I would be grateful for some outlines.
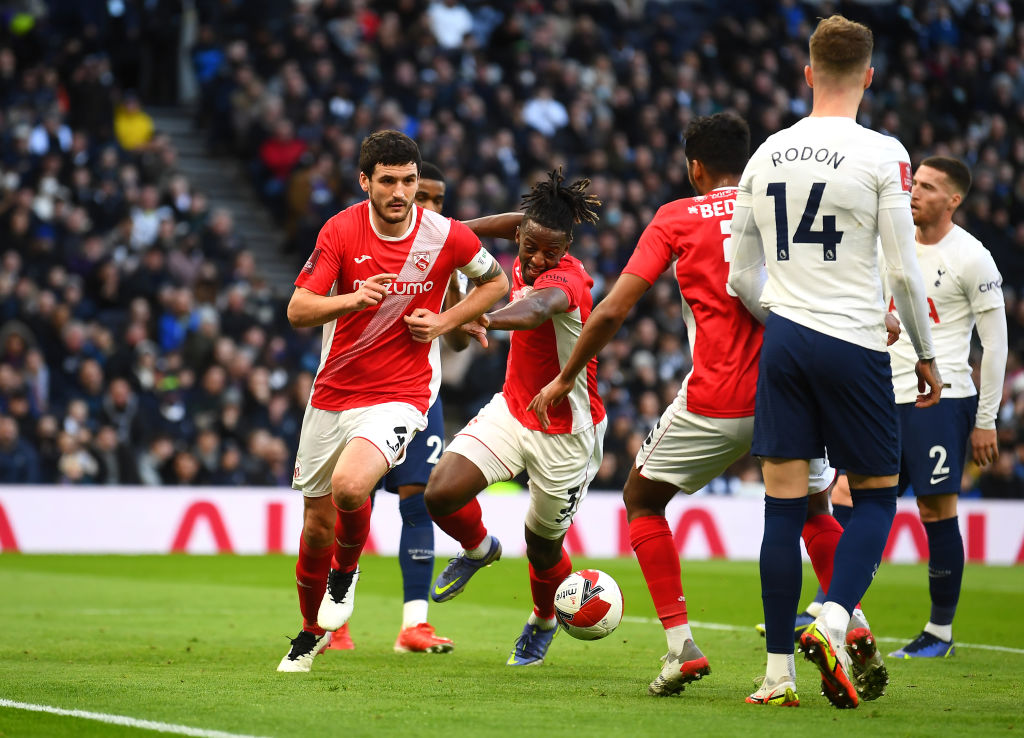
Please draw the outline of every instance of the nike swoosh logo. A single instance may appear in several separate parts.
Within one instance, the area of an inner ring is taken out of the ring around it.
[[[435,584],[435,594],[439,595],[443,594],[460,581],[462,577],[459,577],[443,587],[437,587]]]
[[[362,255],[362,256],[354,258],[354,262],[357,264],[360,264],[367,260],[371,258],[371,256],[369,255]]]
[[[349,549],[354,548],[358,548],[361,544],[357,543],[353,544],[349,544],[341,542],[342,541],[337,541],[337,543],[340,547]]]
[[[934,485],[942,482],[949,478],[949,474],[941,477],[935,478],[937,477],[930,477],[930,484]]]
[[[423,561],[432,560],[434,557],[431,555],[411,555],[411,560],[416,561]]]
[[[308,589],[312,589],[313,587],[312,585],[306,584],[299,580],[296,580],[297,585],[300,587]]]

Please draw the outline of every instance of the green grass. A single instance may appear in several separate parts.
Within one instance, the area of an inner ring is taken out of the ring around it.
[[[311,674],[278,674],[274,669],[298,628],[292,557],[75,557],[0,555],[0,698],[259,736],[348,736],[641,735],[752,736],[835,735],[1020,735],[1024,730],[1020,699],[1024,686],[1024,654],[961,647],[954,658],[940,661],[889,661],[890,693],[853,711],[835,711],[818,693],[815,669],[798,657],[799,709],[758,708],[743,703],[764,666],[763,642],[750,626],[762,619],[756,563],[684,562],[684,579],[697,641],[711,661],[713,674],[673,699],[647,697],[646,685],[657,673],[665,641],[638,568],[632,560],[575,561],[602,568],[618,580],[625,594],[627,619],[609,639],[587,643],[559,634],[543,667],[512,669],[503,664],[530,608],[525,560],[507,559],[480,574],[460,599],[430,609],[439,633],[456,639],[456,651],[448,655],[394,654],[392,648],[400,617],[400,576],[395,559],[365,557],[351,629],[358,649],[318,656]],[[956,628],[957,642],[1024,649],[1024,568],[968,567]],[[864,606],[885,652],[917,633],[927,614],[927,579],[924,567],[885,565],[879,573]],[[143,736],[151,731],[0,707],[0,736]],[[702,627],[699,623],[733,624],[735,631]],[[809,567],[804,592],[812,591]]]

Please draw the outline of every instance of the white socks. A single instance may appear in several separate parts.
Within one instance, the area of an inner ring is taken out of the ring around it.
[[[549,619],[541,619],[532,610],[528,618],[528,624],[536,626],[542,630],[551,630],[557,627],[557,619],[553,617]]]
[[[766,677],[770,685],[775,685],[783,681],[790,681],[795,685],[796,674],[795,669],[795,658],[793,653],[783,654],[767,653],[767,660]]]
[[[692,633],[688,623],[669,628],[665,630],[669,652],[677,654],[681,652],[685,641],[692,638]]]
[[[924,631],[933,635],[941,640],[948,642],[952,640],[952,625],[937,625],[929,621],[924,628]]]
[[[402,629],[411,627],[427,621],[428,602],[425,600],[412,600],[404,603],[402,617]]]
[[[488,534],[477,547],[465,551],[467,557],[474,559],[481,559],[485,557],[490,549],[492,542],[492,537]]]

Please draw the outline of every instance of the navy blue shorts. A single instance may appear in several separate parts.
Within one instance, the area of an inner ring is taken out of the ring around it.
[[[915,495],[922,496],[960,492],[969,439],[975,422],[978,398],[974,397],[942,399],[937,405],[926,408],[917,408],[911,403],[898,405],[902,442],[902,461],[900,477],[900,492],[911,486]]]
[[[391,469],[383,478],[380,485],[386,491],[397,494],[399,486],[412,485],[425,485],[431,472],[438,462],[444,447],[444,431],[442,405],[439,397],[427,413],[427,427],[416,434],[407,447],[404,461]]]
[[[751,453],[757,456],[791,459],[810,459],[824,456],[826,447],[832,466],[857,474],[881,476],[898,474],[900,467],[900,438],[888,352],[870,350],[805,327],[771,313],[766,324],[758,377],[753,438]]]

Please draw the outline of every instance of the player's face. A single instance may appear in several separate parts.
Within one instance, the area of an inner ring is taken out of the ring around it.
[[[911,209],[915,226],[926,227],[935,223],[942,219],[949,208],[953,207],[959,200],[959,194],[955,192],[947,175],[939,170],[926,166],[920,166],[914,174],[911,193]]]
[[[544,272],[555,267],[566,253],[571,242],[567,233],[543,226],[531,220],[525,220],[516,230],[516,240],[522,275],[525,284],[530,285]]]
[[[410,215],[419,181],[417,168],[414,162],[401,165],[376,165],[372,177],[367,178],[364,173],[360,173],[360,184],[363,190],[368,193],[372,209],[383,222],[390,224],[400,224],[406,222]]]
[[[441,181],[421,178],[415,196],[415,203],[424,208],[440,214],[442,210],[446,191],[446,184]]]

